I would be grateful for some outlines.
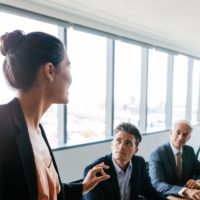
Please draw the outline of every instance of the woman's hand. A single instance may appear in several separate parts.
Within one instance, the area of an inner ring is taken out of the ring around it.
[[[105,173],[104,170],[104,169],[108,169],[110,167],[104,164],[105,163],[101,163],[97,165],[93,167],[93,168],[88,171],[87,175],[84,180],[83,183],[83,193],[86,193],[93,189],[96,185],[102,181],[106,180],[107,179],[111,177]],[[97,173],[101,175],[99,176],[97,176]]]

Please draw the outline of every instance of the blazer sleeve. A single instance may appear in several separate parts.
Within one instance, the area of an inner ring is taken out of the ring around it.
[[[67,184],[63,184],[63,188],[64,192],[65,200],[81,200],[82,198],[83,187],[82,183],[69,183]]]
[[[165,178],[167,174],[167,170],[166,172],[163,166],[161,153],[160,155],[159,150],[155,150],[151,155],[149,161],[149,176],[150,174],[151,181],[153,185],[156,189],[159,192],[166,196],[171,195],[172,195],[178,196],[178,192],[183,188],[181,186],[169,184],[167,183]]]
[[[158,191],[157,193],[156,189],[152,186],[148,172],[148,163],[145,163],[145,162],[142,158],[141,163],[140,169],[137,171],[141,170],[143,175],[142,174],[140,182],[143,183],[142,186],[141,194],[140,195],[144,196],[146,200],[162,200],[167,198],[163,197]],[[139,174],[141,173],[137,173]]]
[[[200,161],[198,160],[196,160],[195,163],[194,167],[195,165],[195,172],[194,179],[196,180],[200,180]]]
[[[200,162],[195,154],[194,149],[191,147],[187,147],[192,149],[191,150],[189,153],[188,157],[191,158],[191,162],[193,163],[192,167],[193,166],[192,174],[193,172],[192,178],[196,180],[200,180]],[[193,156],[193,161],[192,159]]]

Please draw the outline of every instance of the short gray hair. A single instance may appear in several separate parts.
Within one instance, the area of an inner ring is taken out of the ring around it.
[[[182,124],[184,124],[188,126],[191,130],[190,133],[192,132],[193,128],[190,122],[184,119],[180,119],[182,120],[179,120],[173,123],[172,128],[173,130],[177,125]]]

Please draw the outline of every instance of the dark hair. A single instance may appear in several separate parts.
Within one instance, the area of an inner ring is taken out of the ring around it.
[[[114,132],[115,134],[119,132],[119,131],[128,132],[126,133],[130,134],[134,136],[136,140],[136,146],[138,146],[142,139],[142,137],[138,128],[134,125],[130,123],[123,122],[119,124],[119,126],[118,124],[114,130]]]
[[[2,35],[0,39],[0,48],[2,55],[6,56],[3,65],[4,74],[11,86],[17,89],[28,90],[33,84],[36,78],[38,72],[42,64],[50,62],[54,65],[55,69],[64,58],[64,48],[62,42],[57,38],[53,36],[46,33],[40,32],[32,32],[26,35],[20,30],[15,30],[15,31]]]

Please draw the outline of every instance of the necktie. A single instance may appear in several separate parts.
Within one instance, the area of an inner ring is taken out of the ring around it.
[[[182,154],[183,153],[179,152],[177,154],[177,165],[178,179],[179,183],[181,183],[182,179]]]

